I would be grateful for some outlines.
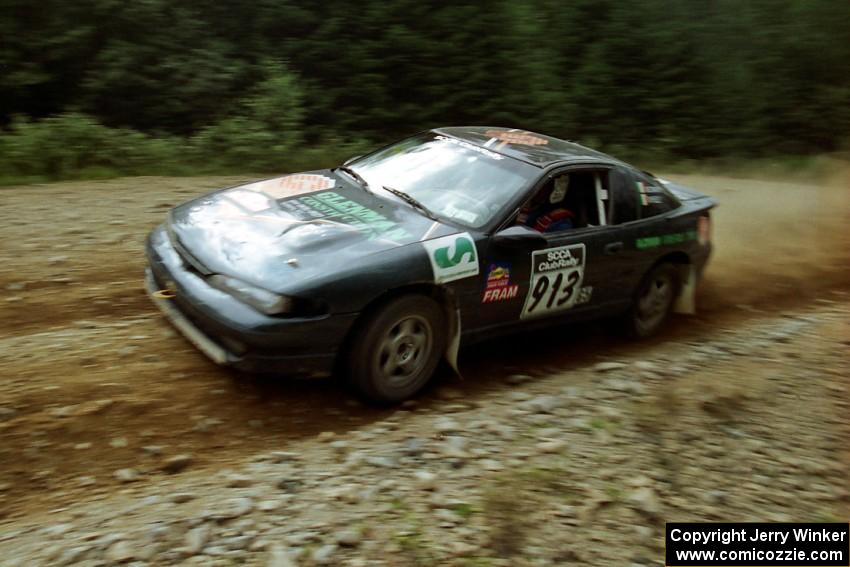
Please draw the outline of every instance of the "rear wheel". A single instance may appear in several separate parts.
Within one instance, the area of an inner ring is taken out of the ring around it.
[[[664,263],[655,267],[645,276],[638,289],[632,305],[628,313],[623,317],[622,326],[627,335],[637,338],[648,337],[658,332],[670,315],[675,300],[679,293],[680,284],[678,271],[675,266],[669,263]]]
[[[441,306],[431,298],[421,295],[408,295],[391,300],[363,323],[352,343],[348,358],[349,366],[348,373],[352,383],[362,395],[373,401],[381,403],[395,403],[411,397],[427,383],[433,374],[446,345],[444,315]]]

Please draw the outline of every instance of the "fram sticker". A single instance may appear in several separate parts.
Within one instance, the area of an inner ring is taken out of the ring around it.
[[[478,256],[474,241],[468,233],[462,233],[423,242],[431,264],[435,283],[445,283],[473,276],[479,273]]]
[[[282,177],[254,183],[244,188],[264,193],[276,199],[280,199],[333,188],[336,182],[333,178],[318,174],[295,174]]]
[[[581,286],[584,274],[586,250],[583,243],[532,252],[532,261],[530,286],[520,318],[530,318],[570,309],[578,303],[581,295]]]
[[[489,303],[507,300],[517,297],[519,285],[510,283],[510,277],[511,263],[493,263],[488,266],[486,285],[484,293],[482,297],[482,303]]]
[[[512,299],[517,297],[519,289],[518,285],[514,284],[500,288],[486,289],[482,298],[482,303],[490,303]]]

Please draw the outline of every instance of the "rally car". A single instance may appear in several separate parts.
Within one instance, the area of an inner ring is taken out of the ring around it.
[[[617,321],[626,332],[640,338],[656,333],[672,311],[693,312],[694,292],[710,253],[710,197],[658,178],[607,155],[572,142],[522,130],[487,127],[448,127],[417,134],[331,169],[288,175],[213,192],[174,208],[148,238],[146,285],[156,304],[190,341],[217,363],[255,372],[313,376],[341,372],[363,395],[377,402],[395,402],[411,397],[426,384],[443,358],[456,370],[459,346],[498,334],[566,322],[605,317]]]

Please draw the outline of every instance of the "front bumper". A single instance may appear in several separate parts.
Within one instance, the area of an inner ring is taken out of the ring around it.
[[[146,271],[145,283],[148,294],[169,320],[188,340],[214,362],[246,371],[304,376],[318,376],[330,374],[339,350],[356,317],[357,313],[328,315],[305,318],[268,316],[257,311],[226,293],[208,285],[203,277],[182,259],[172,244],[164,229],[161,225],[151,233],[147,241],[146,251],[149,265]],[[156,291],[167,289],[175,294],[170,300],[157,297]]]
[[[184,337],[214,362],[221,365],[225,365],[235,362],[236,357],[227,351],[208,337],[176,308],[172,305],[170,300],[157,297],[157,293],[162,290],[157,284],[150,268],[145,269],[145,287],[150,297],[174,327],[182,333]]]

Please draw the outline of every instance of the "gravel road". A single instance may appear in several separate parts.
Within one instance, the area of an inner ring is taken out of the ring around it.
[[[673,179],[718,197],[714,237],[717,249],[700,296],[700,315],[676,319],[662,337],[641,344],[615,340],[596,329],[566,327],[480,345],[461,356],[463,380],[446,374],[421,399],[392,410],[363,407],[331,381],[297,382],[239,375],[212,365],[171,330],[145,296],[141,286],[143,238],[171,206],[203,191],[241,181],[233,178],[144,178],[0,188],[0,551],[0,565],[138,564],[259,565],[661,565],[664,520],[846,520],[850,515],[847,473],[850,456],[850,393],[847,348],[850,344],[850,237],[846,178],[819,185],[672,175]]]

